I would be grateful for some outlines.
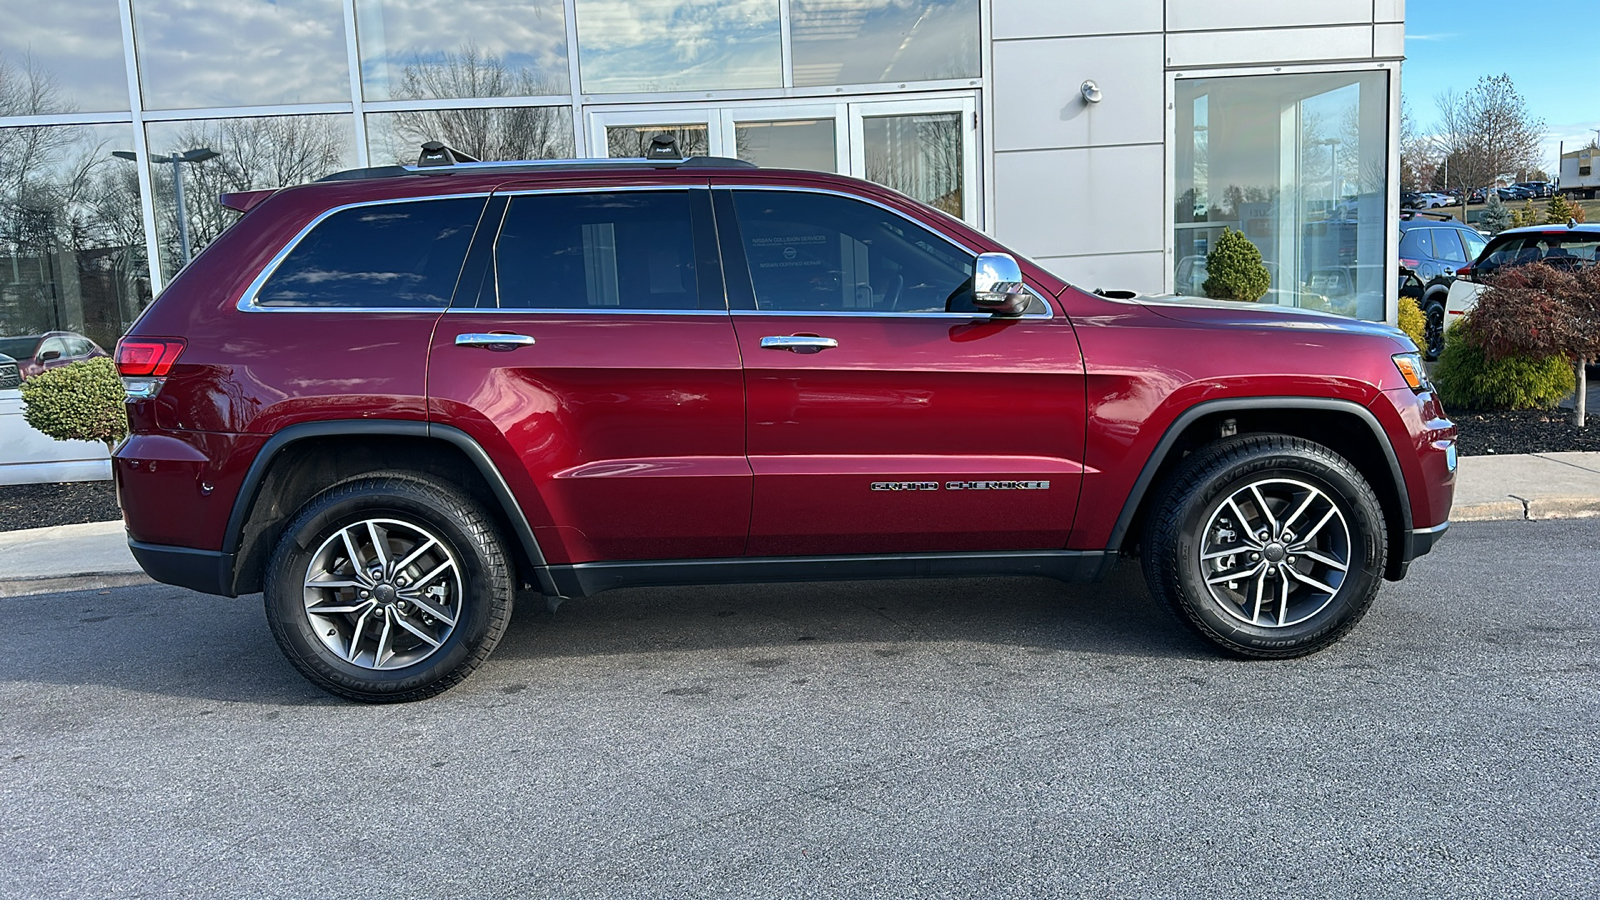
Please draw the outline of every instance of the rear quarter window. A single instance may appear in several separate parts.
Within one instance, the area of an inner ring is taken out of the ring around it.
[[[443,308],[448,306],[486,198],[472,197],[367,204],[336,211],[321,221],[295,245],[257,292],[254,304],[265,307],[409,309]]]

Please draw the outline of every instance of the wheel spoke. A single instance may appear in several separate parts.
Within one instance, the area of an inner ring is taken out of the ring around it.
[[[351,567],[358,578],[366,578],[365,568],[355,544],[352,539],[349,528],[341,530],[340,535],[346,548]]]
[[[1229,497],[1226,503],[1233,511],[1239,521],[1240,528],[1243,533],[1244,540],[1253,547],[1261,546],[1255,535],[1253,526],[1238,505],[1233,497]]]
[[[454,568],[454,561],[448,559],[432,571],[411,583],[407,589],[408,591],[419,592],[424,587],[433,581],[439,575],[447,570]]]
[[[1253,577],[1263,570],[1267,564],[1263,561],[1256,564],[1249,569],[1223,573],[1207,579],[1206,584],[1213,585],[1225,582],[1238,581]]]
[[[1348,572],[1348,565],[1336,559],[1308,549],[1304,549],[1296,552],[1300,555],[1319,563],[1335,569],[1340,572]]]
[[[398,572],[403,571],[425,552],[438,543],[434,538],[429,537],[426,541],[420,544],[395,565],[395,570]]]
[[[390,640],[394,618],[386,615],[374,659],[374,667],[382,668],[385,661],[385,654],[392,656],[392,648]]]
[[[1263,562],[1259,576],[1256,579],[1256,595],[1251,619],[1253,624],[1259,620],[1265,592],[1266,588],[1266,580],[1268,572],[1267,567]]]
[[[376,563],[386,569],[389,561],[387,542],[387,529],[381,539],[376,521],[368,520],[366,526],[373,545]]]
[[[308,578],[305,582],[305,587],[310,588],[327,589],[350,588],[359,588],[367,586],[365,582],[353,580],[316,580]]]
[[[1201,556],[1201,561],[1208,561],[1241,554],[1251,549],[1248,544],[1242,546],[1208,553]]]
[[[1259,508],[1266,519],[1272,533],[1275,535],[1279,532],[1279,526],[1268,505],[1256,484],[1251,484],[1249,488]]]
[[[398,624],[412,634],[436,648],[442,645],[442,642],[429,635],[424,631],[412,624],[405,617],[401,617],[396,620]]]
[[[1289,578],[1282,578],[1280,584],[1279,613],[1277,625],[1281,627],[1287,624],[1289,597]]]
[[[1314,490],[1308,491],[1305,499],[1283,523],[1282,528],[1286,531],[1291,528],[1294,523],[1317,498],[1322,495]]]
[[[372,608],[374,604],[369,600],[358,604],[341,606],[316,606],[307,608],[307,613],[313,615],[329,615],[351,613]]]
[[[1303,548],[1309,546],[1311,541],[1327,523],[1331,519],[1338,513],[1337,507],[1330,504],[1330,508],[1310,531],[1298,536],[1299,540],[1294,547],[1297,553]]]
[[[358,653],[358,650],[371,609],[360,616],[354,626],[346,651],[346,661],[354,662]]]
[[[1293,577],[1303,583],[1316,588],[1319,590],[1332,594],[1337,592],[1337,588],[1327,585],[1301,573],[1292,567],[1286,567],[1286,571]]]
[[[422,612],[440,621],[449,626],[455,626],[455,618],[441,608],[437,608],[425,601],[420,596],[407,594],[402,592],[401,596],[405,598]]]

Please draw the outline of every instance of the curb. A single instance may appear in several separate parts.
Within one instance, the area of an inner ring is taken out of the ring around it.
[[[1600,516],[1600,498],[1564,496],[1544,497],[1535,496],[1527,498],[1506,494],[1507,499],[1455,506],[1451,510],[1450,521],[1457,522],[1522,520],[1533,521],[1556,519],[1588,518]]]
[[[132,586],[157,583],[141,572],[137,574],[129,573],[90,573],[68,576],[0,580],[0,600],[46,594]]]

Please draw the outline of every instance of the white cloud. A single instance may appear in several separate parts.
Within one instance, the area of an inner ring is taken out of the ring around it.
[[[1457,37],[1458,33],[1425,33],[1413,34],[1409,33],[1405,35],[1405,41],[1440,42],[1448,41]]]

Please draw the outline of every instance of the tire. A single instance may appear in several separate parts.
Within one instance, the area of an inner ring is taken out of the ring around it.
[[[1245,658],[1282,659],[1308,655],[1336,642],[1357,624],[1374,600],[1386,564],[1387,536],[1381,505],[1369,484],[1349,462],[1323,445],[1285,435],[1252,435],[1216,443],[1193,453],[1167,481],[1143,532],[1143,565],[1149,588],[1201,637],[1226,653]]]
[[[1422,348],[1425,356],[1428,360],[1436,360],[1443,351],[1444,335],[1445,304],[1441,301],[1435,301],[1428,304],[1424,310],[1425,318],[1424,339],[1426,345]]]
[[[411,701],[433,696],[461,682],[489,655],[508,627],[515,588],[501,538],[480,506],[448,485],[413,473],[378,473],[333,487],[305,503],[284,531],[268,565],[264,583],[265,610],[273,635],[290,662],[310,681],[333,694],[358,701],[378,703]]]

